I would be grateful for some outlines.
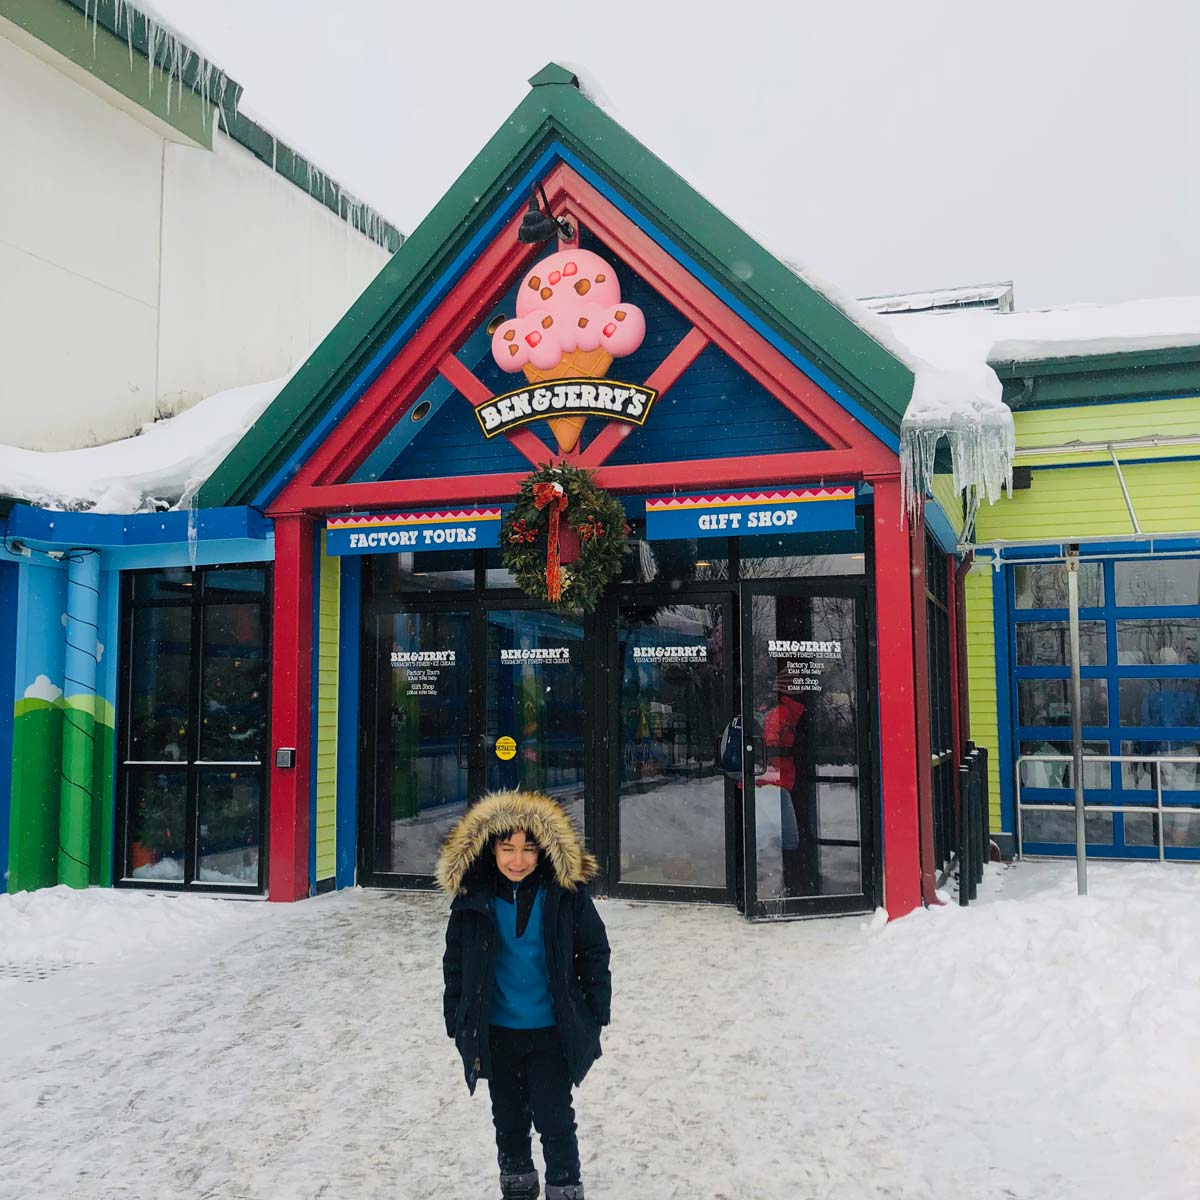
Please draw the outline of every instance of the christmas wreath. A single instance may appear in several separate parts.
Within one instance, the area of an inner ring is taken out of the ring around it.
[[[596,485],[590,472],[564,464],[539,468],[523,482],[515,505],[501,526],[501,554],[503,563],[526,593],[563,607],[593,611],[609,582],[620,574],[627,533],[623,508],[618,500]]]

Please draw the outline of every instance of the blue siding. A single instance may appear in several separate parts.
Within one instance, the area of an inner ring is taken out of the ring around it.
[[[607,462],[610,466],[822,450],[826,444],[784,408],[782,404],[718,348],[710,344],[668,392],[656,401],[645,426],[633,430]]]
[[[489,440],[484,438],[471,405],[455,391],[436,413],[427,418],[429,424],[382,474],[383,480],[424,479],[504,472],[526,472],[531,469],[529,462],[503,435]]]

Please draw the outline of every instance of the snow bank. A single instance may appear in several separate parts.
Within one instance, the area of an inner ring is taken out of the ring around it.
[[[996,1200],[1194,1200],[1200,1193],[1200,1004],[1200,871],[1190,865],[1091,864],[1091,897],[1075,897],[1073,862],[989,868],[978,904],[917,913],[886,926],[874,918],[749,924],[727,907],[600,901],[613,949],[613,1024],[603,1032],[604,1054],[575,1096],[587,1189],[597,1195],[716,1200],[938,1200],[959,1194]],[[469,1099],[456,1053],[440,1024],[446,901],[430,894],[350,890],[288,906],[57,890],[0,900],[0,937],[39,910],[47,946],[77,938],[127,954],[118,972],[76,968],[4,989],[6,1068],[0,1075],[7,1180],[38,1179],[38,1194],[97,1200],[181,1195],[266,1197],[395,1196],[446,1200],[495,1194],[495,1154],[485,1092]],[[168,962],[144,946],[174,937],[179,953]],[[198,917],[232,921],[211,939]]]
[[[918,960],[939,963],[937,988],[946,1020],[993,1052],[1008,1069],[989,1086],[1004,1088],[1012,1070],[1031,1073],[1081,1072],[1096,1086],[1122,1077],[1139,1089],[1141,1101],[1153,1106],[1163,1103],[1162,1073],[1172,1073],[1183,1049],[1200,1055],[1200,1005],[1193,1000],[1200,988],[1200,871],[1193,865],[1089,864],[1089,896],[1078,897],[1073,862],[1028,862],[1009,868],[990,867],[983,901],[967,909],[955,905],[919,911],[869,936],[872,976],[898,1000],[912,999],[927,982],[905,975],[904,966]],[[912,1034],[927,1042],[933,1060],[947,1033],[914,1021]],[[1191,1098],[1200,1102],[1200,1081],[1192,1081]]]
[[[0,963],[47,962],[85,964],[108,964],[150,950],[184,945],[224,929],[241,928],[247,919],[246,904],[195,896],[171,896],[95,888],[80,890],[59,886],[31,892],[0,894]]]
[[[50,509],[89,510],[101,513],[136,513],[177,505],[203,483],[280,391],[286,378],[233,389],[212,395],[176,417],[144,425],[136,436],[104,445],[69,451],[41,452],[0,445],[0,492]]]

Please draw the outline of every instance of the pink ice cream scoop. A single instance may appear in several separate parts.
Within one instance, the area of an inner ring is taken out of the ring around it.
[[[621,301],[620,288],[614,269],[597,254],[582,249],[568,249],[539,261],[523,280],[517,295],[515,318],[502,324],[493,335],[492,352],[497,364],[509,374],[524,370],[531,383],[548,379],[603,376],[613,357],[627,356],[638,349],[645,336],[645,320],[640,308]]]

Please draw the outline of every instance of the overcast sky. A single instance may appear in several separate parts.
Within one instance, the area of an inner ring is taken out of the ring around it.
[[[153,0],[156,9],[245,87],[245,109],[408,233],[527,93],[526,79],[552,59],[577,68],[614,117],[762,242],[857,296],[1013,279],[1018,307],[1200,293],[1200,119],[1200,5],[1194,0],[824,0],[606,0],[503,3],[474,0]]]

